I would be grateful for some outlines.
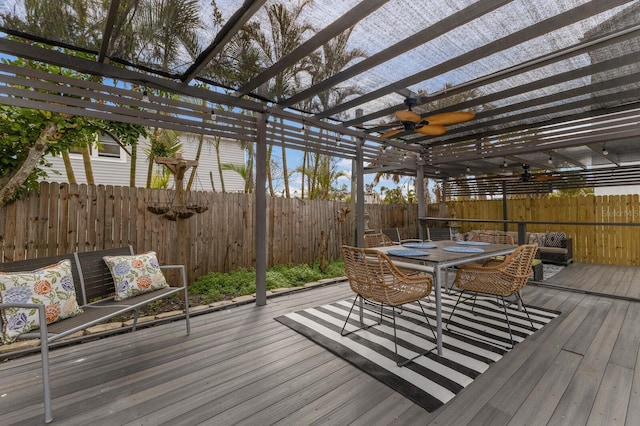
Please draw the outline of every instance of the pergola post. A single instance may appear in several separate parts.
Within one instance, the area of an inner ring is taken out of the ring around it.
[[[425,163],[424,159],[422,155],[418,155],[416,161],[417,161],[416,180],[416,188],[418,203],[418,219],[426,217],[426,211],[424,191],[424,167]],[[425,223],[419,220],[419,239],[424,240],[425,238],[425,234],[424,229]]]
[[[364,232],[365,228],[364,211],[364,172],[363,148],[364,141],[361,137],[356,140],[356,191],[357,195],[356,200],[356,239],[358,247],[364,247]]]
[[[266,202],[267,158],[266,123],[268,119],[268,114],[258,112],[257,117],[256,163],[255,213],[254,222],[255,244],[255,253],[256,259],[255,263],[256,273],[256,306],[262,306],[267,304],[266,293],[267,246],[266,230],[267,226],[266,212],[267,210]]]

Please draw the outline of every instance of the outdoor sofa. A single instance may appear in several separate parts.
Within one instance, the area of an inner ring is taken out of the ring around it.
[[[518,241],[518,232],[506,232],[519,244],[537,244],[540,258],[543,263],[555,264],[566,266],[573,262],[573,258],[572,239],[563,232],[555,232],[550,231],[546,232],[526,232],[524,241]],[[483,233],[502,233],[502,231],[488,230],[475,230],[465,233],[457,234],[456,239],[468,241],[474,233],[480,232]]]

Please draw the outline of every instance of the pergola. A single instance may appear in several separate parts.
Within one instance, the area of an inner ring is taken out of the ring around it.
[[[267,144],[354,160],[358,196],[357,214],[363,217],[363,172],[385,172],[416,176],[421,194],[424,177],[441,180],[448,196],[470,196],[495,192],[518,193],[547,193],[556,189],[637,184],[640,180],[640,152],[636,147],[640,129],[640,2],[625,0],[472,0],[417,2],[401,0],[325,0],[308,3],[298,18],[310,26],[297,44],[241,81],[222,81],[218,67],[229,64],[229,52],[246,24],[257,24],[263,32],[269,25],[268,15],[280,2],[291,11],[301,2],[284,0],[219,1],[223,20],[217,29],[206,25],[213,15],[208,1],[86,1],[82,16],[64,1],[36,13],[25,13],[24,0],[12,0],[2,5],[0,52],[6,56],[34,60],[102,78],[98,81],[0,63],[0,103],[224,137],[257,144],[257,188],[264,187],[264,161]],[[436,137],[413,132],[409,126],[389,139],[380,137],[395,120],[394,112],[407,109],[406,98],[414,100],[413,109],[423,117],[451,111],[474,111],[475,119],[447,127],[447,132]],[[195,8],[202,22],[191,45],[179,36],[171,60],[160,60],[169,49],[163,38],[175,24],[180,6]],[[313,56],[328,68],[327,47],[349,31],[345,49],[361,52],[338,69],[310,74],[306,61]],[[145,44],[134,50],[120,49],[148,22],[147,11],[156,13],[156,45]],[[273,96],[273,84],[297,66],[302,69],[288,90]],[[319,98],[343,93],[332,104],[320,103]],[[264,194],[257,190],[257,204],[264,206]],[[62,25],[76,30],[51,32]],[[263,230],[257,228],[257,242],[264,238]],[[424,216],[424,201],[417,207]]]

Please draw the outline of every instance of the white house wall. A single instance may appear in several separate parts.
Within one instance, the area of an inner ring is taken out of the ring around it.
[[[129,186],[130,162],[130,155],[123,153],[121,158],[92,157],[92,163],[94,179],[97,184],[120,186]],[[196,176],[192,189],[200,191],[212,191],[210,172],[212,172],[215,189],[218,193],[222,190],[213,139],[205,137],[205,142],[202,149]],[[245,163],[245,153],[236,141],[222,140],[220,149],[221,162],[241,165]],[[149,140],[141,140],[138,146],[138,154],[136,172],[136,187],[146,187],[148,164],[148,158],[146,154],[149,144]],[[51,167],[46,169],[48,176],[45,180],[51,182],[68,183],[62,157],[50,157],[46,159],[51,163]],[[244,192],[244,181],[240,175],[233,171],[223,171],[226,192]],[[195,159],[198,145],[196,136],[182,135],[181,139],[183,159],[191,160]],[[83,160],[81,154],[70,154],[72,167],[76,178],[77,183],[87,183]],[[188,170],[185,180],[185,185],[192,172]]]

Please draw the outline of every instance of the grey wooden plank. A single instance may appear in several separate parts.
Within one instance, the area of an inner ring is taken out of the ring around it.
[[[504,419],[509,419],[517,412],[520,407],[531,395],[548,370],[553,368],[562,348],[562,341],[568,341],[575,332],[561,334],[556,331],[552,339],[546,340],[539,345],[534,356],[530,356],[505,384],[491,399],[489,403],[478,413],[478,417],[473,419],[474,423],[480,424],[486,420],[493,419],[490,424],[505,424]],[[525,342],[532,341],[528,338]],[[590,312],[594,311],[592,306]]]
[[[531,391],[527,398],[513,415],[509,423],[511,425],[545,425],[553,414],[558,402],[562,396],[581,360],[582,356],[578,354],[566,351],[561,351],[552,364],[545,372],[543,376]]]
[[[352,389],[345,396],[339,409],[332,410],[328,413],[318,419],[312,424],[319,426],[331,424],[336,425],[350,425],[360,417],[360,413],[365,412],[371,413],[375,415],[376,423],[382,424],[380,418],[387,414],[381,406],[379,405],[392,394],[396,394],[390,388],[372,377],[369,378],[372,379],[362,383],[361,387]],[[431,415],[425,410],[425,418]]]
[[[606,300],[600,300],[595,305],[587,317],[565,345],[563,349],[579,354],[584,355],[590,346],[593,339],[600,329],[611,307],[612,301]]]
[[[229,408],[221,412],[216,406],[216,415],[198,415],[195,419],[199,421],[205,421],[215,424],[268,424],[260,419],[264,416],[269,416],[272,410],[271,405],[279,403],[276,409],[283,409],[282,401],[290,402],[299,408],[290,415],[301,416],[304,411],[304,420],[299,423],[284,421],[289,424],[309,424],[313,422],[315,416],[320,416],[334,404],[339,403],[343,398],[326,397],[336,389],[344,390],[352,386],[356,386],[361,381],[367,381],[371,378],[363,374],[356,368],[345,363],[345,361],[336,359],[329,363],[335,364],[337,368],[323,367],[311,371],[304,375],[299,375],[290,381],[278,383],[275,387],[271,384],[265,383],[269,392],[256,392],[256,387],[254,383],[250,389],[244,389],[242,394],[238,394],[225,396],[224,401],[229,401]],[[311,405],[316,404],[323,399],[327,402],[312,413],[308,412]],[[321,382],[325,386],[319,386]],[[220,404],[216,400],[216,405]]]
[[[633,268],[634,273],[630,280],[630,285],[628,290],[626,294],[629,297],[640,299],[640,268]]]
[[[369,410],[359,414],[361,415],[350,424],[353,426],[369,426],[373,424],[384,424],[388,425],[401,416],[404,412],[410,408],[416,407],[412,402],[403,396],[397,393],[393,393],[375,406],[375,409]]]
[[[638,333],[638,324],[640,324],[640,303],[631,303],[629,307],[609,361],[611,363],[633,370],[637,359],[640,347],[640,333]]]
[[[640,356],[637,356],[636,362],[633,373],[633,377],[632,386],[629,399],[629,404],[626,416],[626,419],[640,419],[640,398],[637,396],[640,395]],[[632,424],[629,421],[628,424]]]
[[[588,419],[587,425],[624,425],[626,417],[632,385],[633,371],[627,368],[617,365],[609,363],[605,372]],[[637,419],[629,419],[637,422]]]
[[[593,340],[565,393],[549,422],[550,425],[565,425],[568,418],[575,424],[586,424],[588,417],[614,345],[623,322],[626,311],[628,307],[628,302],[615,301],[612,305],[611,309],[601,328]]]
[[[575,330],[589,313],[594,302],[591,298],[588,298],[573,292],[565,304],[565,312],[538,332],[546,338],[533,342],[528,339],[520,343],[516,347],[479,377],[470,385],[464,389],[451,401],[439,409],[435,418],[430,424],[434,425],[443,423],[452,424],[468,424],[474,417],[503,387],[507,385],[515,374],[529,361],[530,357],[539,355],[548,347],[561,346]],[[545,349],[541,349],[541,345],[545,345]]]
[[[360,397],[367,394],[368,387],[371,383],[371,377],[364,375],[358,375],[345,382],[341,382],[338,386],[325,393],[317,399],[311,400],[306,404],[280,421],[275,424],[280,425],[288,425],[317,424],[323,418],[334,411],[341,409],[344,404],[351,398]]]
[[[475,416],[468,424],[471,425],[490,425],[495,426],[502,425],[506,425],[510,418],[510,414],[505,412],[489,403],[484,406]]]

